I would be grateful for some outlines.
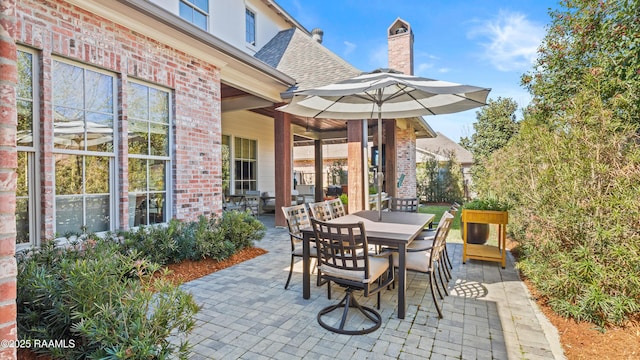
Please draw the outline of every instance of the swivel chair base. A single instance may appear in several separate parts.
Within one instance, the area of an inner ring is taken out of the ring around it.
[[[352,294],[353,290],[347,287],[345,296],[338,304],[327,307],[323,309],[318,313],[317,318],[318,323],[324,328],[330,331],[341,334],[352,335],[360,335],[370,333],[378,329],[381,325],[382,320],[380,314],[372,308],[363,306],[360,305]],[[373,325],[367,328],[349,330],[351,329],[345,329],[346,322],[348,315],[349,309],[356,309],[373,323]],[[340,308],[344,308],[341,320],[338,328],[328,325],[322,318],[322,316],[330,313]]]

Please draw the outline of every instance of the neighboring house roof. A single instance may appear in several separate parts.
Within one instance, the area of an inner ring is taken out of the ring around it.
[[[437,136],[433,138],[421,138],[416,140],[416,150],[425,153],[436,155],[436,159],[440,161],[449,159],[449,154],[453,152],[458,162],[462,164],[473,164],[473,155],[467,150],[438,131]],[[418,157],[417,161],[421,161],[422,159]]]
[[[297,80],[296,89],[306,89],[322,86],[358,75],[362,72],[354,67],[303,32],[296,28],[291,28],[280,32],[255,54],[256,57],[280,71],[292,77]]]

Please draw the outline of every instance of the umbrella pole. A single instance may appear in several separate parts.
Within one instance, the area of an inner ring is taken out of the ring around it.
[[[378,215],[378,221],[381,221],[382,216],[381,199],[382,190],[383,184],[383,180],[384,176],[382,172],[382,154],[383,150],[382,143],[382,126],[381,109],[381,105],[382,104],[378,103],[378,150],[379,148],[378,156],[378,187],[377,206],[379,214]]]

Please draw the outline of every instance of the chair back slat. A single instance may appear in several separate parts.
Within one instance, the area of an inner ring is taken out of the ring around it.
[[[288,228],[291,235],[301,238],[302,236],[301,229],[311,227],[310,218],[305,205],[301,204],[302,205],[298,205],[287,207],[282,207],[282,210],[287,221]]]
[[[332,216],[332,218],[336,218],[347,215],[346,214],[346,210],[345,212],[344,206],[339,198],[335,198],[337,199],[327,200],[326,202],[330,209]]]
[[[327,221],[333,218],[331,211],[328,204],[324,202],[317,202],[308,204],[311,215],[314,218],[321,221]]]
[[[368,278],[368,243],[364,226],[362,222],[350,224],[337,224],[329,223],[312,219],[312,225],[314,230],[319,264],[321,268],[325,267],[332,268],[339,271],[357,271],[364,272],[364,279]]]
[[[439,223],[434,239],[433,245],[431,251],[430,263],[430,268],[433,269],[433,268],[442,255],[444,251],[444,247],[446,246],[446,240],[453,221],[454,216],[447,211],[443,215]]]
[[[400,198],[392,197],[390,203],[390,211],[407,212],[417,212],[418,210],[419,201],[418,198]]]

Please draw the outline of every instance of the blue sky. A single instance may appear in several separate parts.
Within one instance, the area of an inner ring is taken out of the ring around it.
[[[520,85],[520,76],[531,69],[537,48],[545,34],[550,20],[548,8],[558,9],[557,1],[545,0],[415,0],[411,1],[351,0],[276,0],[283,8],[309,30],[320,27],[324,32],[323,45],[362,71],[367,71],[387,66],[387,44],[386,29],[399,17],[411,25],[414,35],[414,73],[419,76],[491,88],[489,98],[510,97],[523,107],[530,101],[530,95]],[[425,118],[432,127],[457,142],[462,137],[472,135],[477,109],[456,114],[431,116]]]

